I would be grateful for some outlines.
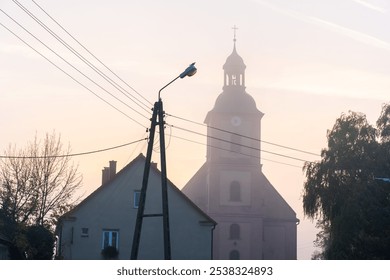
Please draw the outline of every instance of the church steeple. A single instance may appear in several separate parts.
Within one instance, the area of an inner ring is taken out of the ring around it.
[[[231,88],[235,92],[244,92],[245,88],[245,70],[246,66],[244,63],[242,58],[238,54],[236,48],[236,31],[238,27],[234,26],[234,37],[233,41],[234,43],[233,48],[233,52],[228,57],[223,67],[224,73],[224,83],[223,90],[229,91]]]
[[[246,66],[236,49],[236,36],[234,36],[233,43],[233,51],[227,58],[223,66],[224,74],[224,82],[223,91],[218,97],[212,110],[208,112],[205,122],[209,127],[207,133],[209,137],[208,140],[207,161],[218,164],[230,164],[240,162],[240,164],[253,165],[260,166],[260,156],[261,146],[259,141],[254,141],[251,139],[261,139],[261,119],[264,114],[257,109],[255,101],[252,96],[247,93],[245,87],[245,72]],[[232,133],[215,130],[215,126]],[[218,147],[222,149],[216,149],[212,147]]]
[[[212,109],[207,115],[205,121],[207,125],[207,147],[206,162],[184,187],[182,191],[218,223],[214,236],[213,259],[296,259],[296,227],[297,221],[295,213],[271,184],[262,172],[261,155],[261,120],[264,114],[258,110],[254,98],[245,91],[245,65],[242,58],[238,54],[236,48],[236,27],[234,27],[233,51],[223,64],[224,80],[223,92],[219,94]]]

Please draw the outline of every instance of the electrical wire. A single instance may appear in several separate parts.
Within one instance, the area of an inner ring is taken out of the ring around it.
[[[0,21],[0,25],[2,26],[8,31],[21,41],[26,45],[33,50],[42,57],[55,67],[84,88],[101,100],[122,114],[134,122],[146,129],[148,128],[130,116],[100,96],[92,90],[86,86],[67,72],[57,65],[44,55],[28,43],[15,33],[9,28],[2,23]],[[2,11],[3,12],[4,11],[0,9],[0,11]]]
[[[182,137],[174,135],[171,135],[171,137],[175,138],[189,142],[205,146],[212,148],[230,152],[246,156],[248,157],[260,159],[260,157],[252,154],[245,154],[241,152],[235,151],[211,145],[212,144],[207,144],[189,139]],[[302,166],[295,165],[278,161],[272,160],[265,158],[262,157],[261,159],[267,161],[285,165],[298,168],[302,168]]]
[[[212,139],[235,145],[246,148],[267,153],[274,155],[291,159],[304,162],[307,162],[307,160],[282,154],[268,151],[242,144],[233,142],[228,140],[204,134],[199,132],[193,131],[189,129],[184,128],[167,124],[168,125],[181,130],[191,133],[206,137]]]
[[[114,98],[125,106],[147,119],[149,119],[150,118],[146,116],[136,110],[110,92],[94,81],[89,77],[86,75],[76,67],[74,66],[65,59],[55,51],[38,38],[23,26],[13,18],[0,8],[1,13],[2,12],[9,18],[14,22],[21,28],[31,36],[43,45],[58,57],[75,70],[94,84]]]
[[[166,115],[175,118],[188,122],[202,126],[219,131],[223,132],[242,137],[248,139],[279,147],[299,152],[307,154],[316,156],[320,156],[321,155],[315,153],[306,151],[299,149],[286,146],[267,141],[251,137],[237,133],[227,130],[215,127],[201,123],[194,121],[181,117],[166,113]]]
[[[97,150],[85,152],[75,153],[71,154],[57,155],[37,156],[10,156],[0,155],[0,158],[5,159],[30,159],[51,158],[56,158],[73,157],[86,155],[104,152],[107,151],[120,148],[127,146],[147,140],[147,138],[143,138],[138,140],[123,144],[112,147]]]
[[[56,20],[44,9],[35,1],[33,0],[31,1],[43,12],[54,22],[67,34],[77,43],[94,58],[103,66],[117,78],[127,86],[134,92],[148,103],[153,106],[153,103],[151,102],[136,90],[120,77],[98,58],[78,40],[69,32]],[[140,101],[140,102],[146,106],[145,104]]]
[[[140,150],[139,147],[139,146],[141,142],[138,142],[136,146],[132,151],[125,162],[126,162],[126,166],[129,163],[134,154],[137,150],[142,151],[145,147],[147,144],[147,140],[148,140],[147,136],[147,132],[144,132],[143,136],[146,141],[143,144]]]
[[[13,1],[18,6],[38,23],[43,28],[59,41],[81,60],[104,78],[110,80],[112,85],[114,83],[124,90],[121,86],[116,83],[86,59],[80,53],[75,50],[49,28],[22,5],[18,1],[14,0]],[[254,138],[230,131],[215,127],[203,124],[190,120],[170,114],[166,113],[167,116],[169,116],[199,125],[205,126],[212,129],[249,139],[284,148],[312,155],[320,156],[316,154],[298,149],[293,148]],[[169,125],[170,128],[174,127],[182,130],[218,140],[229,143],[275,155],[301,161],[306,161],[306,160],[268,151],[259,149],[233,142],[223,139],[203,134],[187,129],[182,128],[177,126]],[[81,46],[105,67],[130,88],[140,96],[144,98],[143,96],[136,91],[128,84],[119,77],[110,69],[87,49],[52,17],[40,6],[33,0],[32,0],[39,8],[59,26]],[[25,28],[2,10],[0,9],[2,12],[22,28],[33,37],[76,70],[85,77],[115,98],[115,97],[106,90],[90,79],[64,59]],[[78,83],[80,83],[63,70],[58,67],[19,37],[7,27],[2,24],[0,24],[23,42],[51,63]],[[139,112],[128,106],[120,100],[116,98],[120,102],[140,114]],[[112,106],[112,105],[98,96],[97,97]],[[115,86],[115,88],[122,92],[123,94],[125,93]],[[126,114],[125,115],[134,121],[136,121]],[[129,99],[139,106],[141,106],[131,99]],[[170,132],[170,137],[174,137],[179,138],[176,136],[172,136]],[[138,122],[136,122],[145,128],[147,128]],[[88,88],[81,84],[85,88],[90,91]],[[149,118],[145,116],[141,114],[142,117]],[[144,100],[151,104],[147,99]],[[216,149],[220,147],[212,147]],[[123,114],[123,111],[118,110]],[[231,152],[236,152],[234,151],[227,150]],[[118,109],[114,106],[117,111]],[[132,95],[126,91],[128,94]],[[143,103],[143,105],[148,106]],[[142,108],[146,110],[143,106]],[[283,164],[285,163],[277,162]]]
[[[148,113],[150,112],[149,106],[141,102],[145,106],[144,107],[139,103],[140,101],[130,93],[106,75],[101,71],[92,63],[67,43],[51,29],[34,15],[34,14],[16,0],[13,0],[14,3],[28,15],[44,29],[58,41],[63,45],[84,63],[98,74],[119,91],[126,97],[129,99],[142,109]],[[130,97],[132,97],[138,101],[138,102],[134,100]]]

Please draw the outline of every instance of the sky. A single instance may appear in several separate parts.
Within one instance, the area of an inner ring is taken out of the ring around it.
[[[236,26],[237,50],[246,65],[246,90],[255,99],[258,109],[265,114],[262,120],[262,140],[318,154],[325,148],[327,131],[341,114],[353,111],[365,113],[370,123],[374,124],[379,116],[382,104],[389,102],[390,76],[390,2],[385,0],[192,0],[96,1],[2,0],[0,6],[0,155],[11,144],[22,148],[37,135],[40,139],[48,132],[57,132],[65,145],[70,145],[73,153],[93,151],[145,139],[150,122],[152,104],[157,100],[158,90],[175,78],[192,62],[196,62],[198,72],[192,77],[177,80],[161,92],[165,110],[170,116],[166,117],[167,127],[167,171],[169,179],[181,189],[204,162],[206,154],[206,137],[174,128],[179,126],[205,135],[206,127],[194,123],[202,123],[222,90],[223,82],[223,64],[233,48],[233,26]],[[302,169],[304,161],[320,160],[319,157],[263,143],[262,161],[264,174],[295,211],[300,221],[298,228],[298,259],[310,259],[316,233],[315,222],[305,218],[302,208],[302,191],[305,178]],[[101,170],[112,160],[116,160],[120,170],[140,153],[146,154],[146,141],[141,141],[122,148],[73,158],[83,176],[82,194],[87,195],[101,185]],[[31,18],[18,4],[24,7],[65,42],[105,74],[106,79],[98,75]],[[127,96],[129,92],[142,102],[137,105]],[[158,144],[152,160],[159,163]],[[302,160],[294,160],[270,153],[277,153]],[[115,81],[114,86],[106,80]],[[98,62],[103,62],[111,71]]]

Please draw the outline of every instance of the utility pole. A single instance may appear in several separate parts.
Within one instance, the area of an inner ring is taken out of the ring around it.
[[[162,217],[163,221],[164,253],[164,259],[169,260],[171,259],[170,226],[169,221],[168,193],[167,186],[166,159],[165,146],[165,136],[164,132],[165,124],[164,118],[165,114],[163,110],[163,104],[160,95],[162,90],[179,78],[183,78],[187,76],[191,76],[195,74],[197,70],[194,65],[196,63],[192,63],[186,70],[173,80],[159,90],[158,97],[158,101],[154,104],[149,133],[149,141],[147,149],[147,153],[145,162],[143,178],[137,215],[130,258],[133,260],[138,259],[138,255],[143,222],[143,218],[150,217]],[[160,157],[161,167],[161,178],[162,200],[162,213],[144,214],[147,188],[151,163],[156,126],[160,127],[159,128]]]

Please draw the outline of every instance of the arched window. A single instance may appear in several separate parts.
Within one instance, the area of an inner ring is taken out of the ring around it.
[[[230,239],[235,240],[240,239],[240,226],[237,224],[231,224],[230,226],[229,235]]]
[[[230,193],[229,200],[232,201],[241,201],[241,187],[239,182],[235,181],[232,181],[230,185]]]
[[[233,250],[231,251],[230,251],[229,255],[229,259],[232,260],[239,260],[240,258],[240,254],[238,250]]]

